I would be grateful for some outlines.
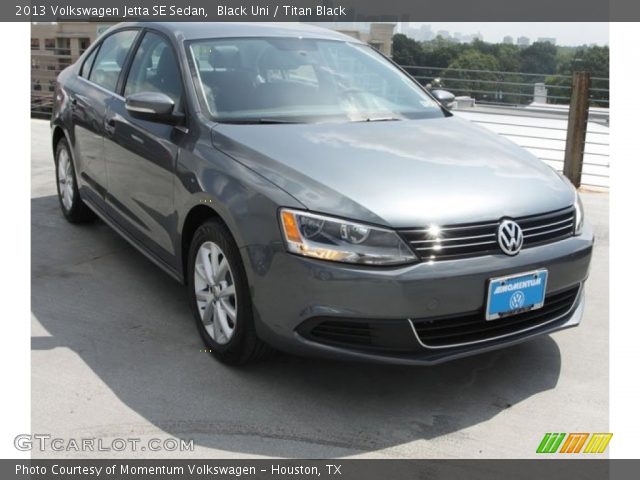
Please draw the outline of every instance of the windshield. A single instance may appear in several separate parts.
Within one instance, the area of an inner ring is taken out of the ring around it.
[[[215,121],[244,123],[265,122],[377,121],[440,117],[445,116],[439,105],[406,75],[385,58],[368,46],[349,42],[293,38],[229,38],[191,41],[188,45],[196,75],[195,81],[203,107]]]

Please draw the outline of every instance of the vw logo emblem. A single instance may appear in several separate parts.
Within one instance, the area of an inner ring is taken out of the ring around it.
[[[498,244],[504,253],[511,256],[518,254],[522,247],[524,238],[522,230],[518,224],[511,220],[503,220],[498,227]]]
[[[514,310],[519,309],[523,307],[525,302],[525,296],[523,292],[519,290],[515,292],[511,295],[509,303],[512,310]]]

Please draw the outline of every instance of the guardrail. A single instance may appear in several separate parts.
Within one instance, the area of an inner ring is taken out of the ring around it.
[[[457,110],[456,114],[507,138],[526,149],[543,161],[559,171],[564,170],[568,120],[568,111],[561,114],[555,113],[541,116],[535,112],[530,112],[528,108],[498,107],[480,107]],[[605,125],[589,121],[586,131],[580,182],[581,186],[609,188],[609,128]]]
[[[541,103],[535,100],[545,98],[545,103],[554,104],[569,104],[571,98],[572,82],[573,75],[514,72],[421,66],[404,66],[402,67],[422,84],[432,84],[436,80],[441,87],[459,96],[472,96],[478,102],[485,104],[510,105],[514,106],[535,103]],[[591,77],[591,84],[589,90],[589,101],[592,106],[608,108],[609,104],[609,77]]]
[[[46,50],[31,50],[31,112],[32,116],[48,118],[51,114],[53,95],[56,79],[59,73],[73,62],[73,58],[66,51],[61,54],[55,49],[50,49]]]

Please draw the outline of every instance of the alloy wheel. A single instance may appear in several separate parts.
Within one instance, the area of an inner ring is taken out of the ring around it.
[[[72,208],[74,193],[74,179],[72,166],[68,151],[65,149],[61,149],[58,158],[58,178],[59,194],[64,208],[68,211]]]
[[[236,326],[237,310],[236,287],[233,275],[228,260],[220,247],[212,241],[207,241],[200,246],[195,259],[194,278],[194,288],[200,318],[208,335],[219,344],[226,344],[231,340]]]

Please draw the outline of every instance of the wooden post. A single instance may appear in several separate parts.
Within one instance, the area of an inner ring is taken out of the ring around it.
[[[585,145],[586,133],[589,110],[589,100],[590,78],[589,72],[573,72],[570,106],[566,141],[563,174],[566,175],[576,188],[580,187]]]

